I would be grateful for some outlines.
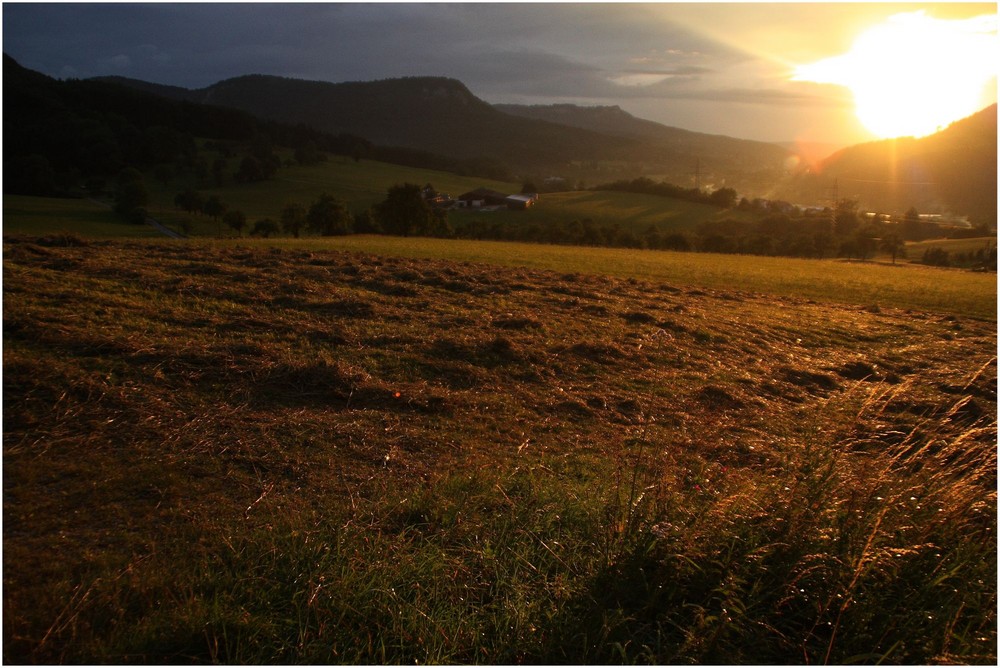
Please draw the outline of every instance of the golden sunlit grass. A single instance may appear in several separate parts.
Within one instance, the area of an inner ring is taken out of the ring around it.
[[[252,240],[205,242],[263,247],[346,250],[415,258],[432,258],[463,262],[482,262],[496,265],[545,269],[568,273],[593,274],[661,281],[681,286],[695,286],[763,293],[776,296],[799,297],[871,307],[881,306],[922,309],[996,320],[996,275],[909,265],[891,266],[887,264],[804,259],[623,249],[558,246],[520,243],[354,235],[334,238]]]
[[[84,242],[53,238],[8,238],[4,248],[4,661],[14,663],[607,663],[996,662],[996,331],[994,323],[916,310],[872,309],[671,285],[656,281],[307,248],[131,242]]]

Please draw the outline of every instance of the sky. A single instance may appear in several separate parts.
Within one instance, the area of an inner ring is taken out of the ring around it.
[[[764,141],[797,141],[847,145],[876,138],[855,116],[853,91],[842,82],[795,80],[797,68],[845,54],[864,31],[899,14],[921,10],[932,18],[952,21],[993,14],[993,42],[997,4],[928,3],[516,3],[182,3],[2,3],[3,51],[26,67],[60,79],[118,75],[194,89],[243,74],[266,74],[332,82],[372,80],[408,76],[445,76],[461,80],[474,94],[489,103],[616,105],[636,116],[685,129]],[[996,70],[978,100],[979,109],[996,101]]]

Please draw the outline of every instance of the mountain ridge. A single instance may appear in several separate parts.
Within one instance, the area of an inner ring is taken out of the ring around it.
[[[446,77],[411,77],[362,82],[332,83],[266,75],[248,75],[227,79],[197,90],[163,87],[163,94],[186,100],[232,107],[281,122],[307,124],[325,131],[358,135],[374,143],[394,145],[462,158],[485,157],[500,161],[523,176],[563,175],[572,181],[581,179],[606,181],[643,174],[682,184],[690,181],[698,163],[704,164],[707,180],[752,191],[761,189],[769,180],[778,177],[787,152],[772,144],[674,129],[628,115],[628,127],[644,127],[646,132],[608,133],[607,128],[591,123],[563,123],[556,119],[507,112],[502,105],[492,105],[475,96],[462,81]],[[118,77],[100,78],[154,91],[157,85]],[[655,131],[661,132],[657,141],[649,142]]]
[[[83,92],[87,82],[136,90],[153,96],[211,107],[217,126],[225,109],[289,126],[350,136],[374,146],[391,147],[377,153],[385,159],[420,160],[441,156],[435,165],[462,164],[526,179],[565,176],[567,184],[604,183],[640,176],[691,188],[697,170],[704,188],[732,187],[748,198],[782,199],[804,205],[829,204],[831,194],[856,201],[864,209],[900,214],[914,206],[921,213],[950,213],[969,216],[973,223],[996,227],[996,104],[925,138],[885,140],[847,147],[814,164],[790,172],[783,162],[791,153],[776,145],[683,130],[632,116],[616,105],[585,107],[574,105],[492,105],[476,97],[460,80],[444,77],[409,77],[336,84],[252,73],[193,90],[116,76],[61,82],[72,93],[65,100],[103,99],[101,91]],[[19,66],[4,54],[4,92],[50,78]],[[22,101],[16,96],[8,98],[4,111],[26,110],[50,93],[46,83]],[[9,135],[4,160],[13,146],[32,153],[22,128]],[[165,119],[189,115],[183,108],[153,115]],[[249,118],[231,117],[238,124],[252,126]],[[37,120],[29,114],[24,120],[33,127]],[[59,139],[45,134],[43,143]]]

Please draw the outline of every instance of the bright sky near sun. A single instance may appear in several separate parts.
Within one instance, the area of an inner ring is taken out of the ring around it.
[[[853,93],[857,116],[867,129],[879,137],[922,136],[932,133],[980,109],[988,98],[991,81],[994,97],[998,58],[996,14],[964,19],[939,19],[920,11],[897,14],[868,29],[857,38],[848,52],[796,68],[792,81],[807,81],[845,86]]]
[[[805,141],[844,145],[886,136],[927,133],[996,102],[997,4],[980,3],[429,3],[2,3],[3,50],[24,66],[58,78],[117,75],[197,89],[231,77],[254,73],[336,82],[425,75],[455,77],[475,94],[490,103],[617,105],[636,116],[691,130],[768,141]]]

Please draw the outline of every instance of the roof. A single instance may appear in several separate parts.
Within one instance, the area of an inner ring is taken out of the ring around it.
[[[537,195],[527,194],[514,194],[516,195],[511,195],[505,198],[508,200],[527,203],[533,201],[537,199]]]
[[[459,200],[477,200],[494,199],[503,200],[507,198],[507,194],[484,188],[479,188],[463,194],[458,197]]]

